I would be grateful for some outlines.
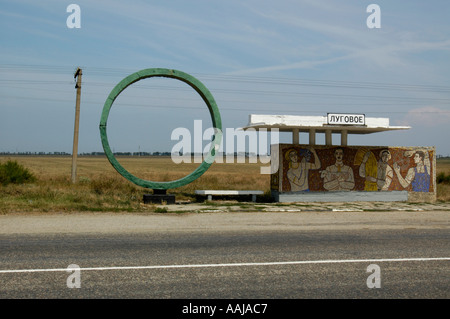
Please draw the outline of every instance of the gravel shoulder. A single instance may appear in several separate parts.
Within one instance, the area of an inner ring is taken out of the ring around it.
[[[85,212],[69,213],[12,213],[0,216],[0,235],[23,234],[59,234],[92,233],[100,234],[105,233],[144,233],[167,232],[230,232],[245,229],[251,231],[339,230],[360,229],[450,229],[450,210],[414,210],[369,211],[347,210],[308,211],[294,210],[286,211],[289,207],[283,207],[284,211],[223,211],[205,212],[191,211],[182,213],[178,212],[152,213],[89,213]]]

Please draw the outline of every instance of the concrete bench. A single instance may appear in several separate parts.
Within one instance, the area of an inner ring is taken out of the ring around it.
[[[264,194],[264,192],[259,190],[197,190],[194,192],[198,195],[206,195],[208,196],[208,200],[212,200],[212,195],[252,195],[252,201],[256,203],[256,196]]]

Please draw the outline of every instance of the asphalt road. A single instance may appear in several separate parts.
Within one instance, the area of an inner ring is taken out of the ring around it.
[[[199,299],[281,299],[328,298],[346,299],[361,298],[450,298],[450,249],[449,212],[320,212],[300,213],[129,214],[17,214],[0,216],[0,298],[136,298],[192,300]],[[69,271],[69,264],[81,267]]]

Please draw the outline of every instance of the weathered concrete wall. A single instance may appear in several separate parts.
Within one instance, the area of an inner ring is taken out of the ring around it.
[[[317,196],[306,196],[315,192],[320,192],[323,198],[329,198],[334,202],[338,193],[345,194],[338,198],[348,197],[349,201],[361,200],[382,201],[406,200],[411,201],[435,201],[436,197],[435,147],[400,147],[378,146],[316,146],[289,144],[272,145],[271,155],[273,163],[278,163],[278,169],[271,177],[271,187],[276,199],[284,198],[288,195],[295,199],[299,194],[303,194],[303,198],[321,199]],[[350,194],[353,192],[364,192],[361,194]],[[380,192],[376,195],[369,193],[373,192]],[[327,195],[327,192],[334,192]]]

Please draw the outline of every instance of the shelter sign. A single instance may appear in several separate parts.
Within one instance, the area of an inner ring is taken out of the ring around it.
[[[349,114],[331,113],[327,113],[327,124],[330,125],[365,125],[365,115],[363,114]]]

